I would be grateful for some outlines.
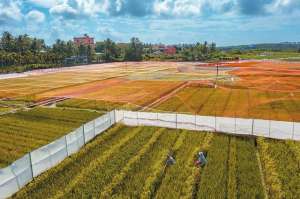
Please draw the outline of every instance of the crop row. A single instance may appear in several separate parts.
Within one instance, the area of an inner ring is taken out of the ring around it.
[[[162,158],[166,158],[166,155],[170,149],[174,144],[179,134],[178,132],[171,132],[167,130],[163,132],[163,133],[159,138],[152,146],[151,150],[143,156],[141,158],[136,164],[133,164],[129,171],[122,181],[119,182],[113,189],[111,197],[114,198],[118,198],[122,197],[129,198],[138,198],[142,191],[143,191],[145,180],[149,174],[153,172],[154,167],[153,166],[158,160]]]
[[[236,137],[219,134],[184,131],[152,127],[128,127],[117,125],[99,136],[76,154],[65,160],[59,165],[40,176],[13,197],[18,198],[150,198],[265,198],[265,193],[271,198],[299,198],[299,143],[273,140],[258,138],[258,149],[253,138]],[[207,165],[203,168],[195,166],[195,159],[198,151],[207,151]],[[176,160],[176,164],[166,167],[165,165],[166,155],[171,152]],[[260,169],[260,161],[262,165]]]
[[[25,154],[56,139],[78,127],[84,123],[93,119],[100,115],[98,113],[85,111],[56,109],[54,108],[37,108],[27,111],[22,111],[1,116],[0,121],[0,167],[4,167]]]
[[[292,148],[286,141],[268,140],[260,137],[259,142],[259,146],[264,174],[266,184],[269,197],[272,198],[300,198],[300,171],[299,153],[298,149]]]
[[[65,188],[66,182],[70,182],[78,176],[87,169],[89,165],[95,165],[95,159],[105,154],[117,153],[119,148],[125,144],[140,132],[141,128],[135,129],[118,125],[110,129],[106,132],[97,137],[96,139],[89,143],[80,151],[69,158],[65,159],[62,163],[35,179],[35,181],[30,184],[24,189],[15,195],[15,198],[41,198],[41,196],[45,196],[52,197],[58,194],[60,190]],[[108,158],[107,154],[106,156],[106,160]]]
[[[187,87],[179,92],[174,96],[157,106],[156,109],[167,111],[189,112],[194,114],[207,115],[227,116],[232,117],[255,118],[291,121],[300,121],[300,102],[299,96],[292,96],[288,93],[282,93],[267,91],[259,91],[252,89],[221,88],[213,89],[215,88],[193,87]]]
[[[79,99],[78,99],[71,99],[67,100],[57,104],[58,107],[66,107],[84,109],[90,109],[102,111],[110,111],[114,109],[123,108],[121,109],[126,108],[126,105],[124,103],[116,102],[112,102],[100,100]]]
[[[167,169],[163,179],[162,178],[161,184],[155,196],[157,198],[180,198],[192,194],[186,192],[190,185],[187,180],[190,175],[192,175],[192,171],[194,166],[194,162],[193,158],[195,154],[195,150],[202,146],[206,134],[202,133],[186,132],[181,132],[185,136],[181,144],[180,148],[177,149],[176,154],[176,164]],[[176,187],[176,189],[173,188]]]

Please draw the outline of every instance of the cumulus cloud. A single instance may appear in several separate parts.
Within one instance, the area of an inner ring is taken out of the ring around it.
[[[83,14],[89,16],[95,16],[98,14],[102,13],[106,13],[107,10],[109,5],[109,0],[103,0],[99,1],[93,0],[75,0],[76,4],[77,10]]]
[[[4,1],[0,1],[0,24],[8,24],[13,21],[19,21],[21,20],[23,16],[20,7],[21,3],[18,1],[12,0],[14,1],[5,0]]]
[[[26,16],[27,21],[29,22],[33,22],[40,23],[44,22],[45,18],[44,12],[43,14],[42,12],[35,10],[33,10],[29,12]]]
[[[153,7],[154,13],[158,15],[173,16],[181,17],[184,16],[199,16],[206,15],[210,14],[211,15],[229,12],[233,10],[233,8],[236,4],[235,0],[155,0],[154,3]]]
[[[52,7],[49,11],[52,15],[56,15],[61,16],[67,19],[73,19],[77,17],[78,13],[78,11],[72,7],[65,3],[63,4],[62,4]]]

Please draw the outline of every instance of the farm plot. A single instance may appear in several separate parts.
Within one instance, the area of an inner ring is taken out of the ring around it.
[[[265,190],[259,166],[260,162],[256,155],[257,151],[254,140],[250,138],[234,137],[226,135],[176,130],[152,127],[129,127],[117,125],[100,135],[76,154],[65,160],[59,165],[43,174],[12,197],[15,198],[134,198],[205,198],[209,197],[214,198],[265,198],[265,192],[272,198],[272,193]],[[286,177],[287,171],[278,172],[278,178],[286,181],[285,195],[299,196],[297,189],[298,184],[297,177]],[[208,152],[208,164],[203,168],[199,168],[194,165],[195,156],[199,150]],[[166,154],[172,153],[176,160],[175,164],[169,167],[165,167]],[[281,154],[292,151],[300,145],[293,143],[285,143],[289,148],[282,148]],[[296,172],[294,165],[289,171]],[[259,150],[262,157],[266,151]],[[277,142],[270,140],[263,140],[263,142]],[[286,162],[280,157],[277,161]],[[299,158],[299,154],[294,153],[295,157]],[[263,165],[267,162],[262,158]],[[270,182],[266,180],[266,187]]]
[[[299,142],[283,141],[267,140],[269,139],[260,138],[258,144],[259,142],[259,147],[266,185],[268,194],[270,198],[300,198],[300,161],[299,150],[300,146]]]
[[[57,104],[56,106],[58,107],[62,107],[80,109],[91,109],[101,111],[110,111],[116,109],[125,109],[134,110],[139,107],[134,106],[134,105],[117,102],[113,102],[98,100],[78,99],[71,99],[64,101]]]
[[[0,116],[0,167],[4,167],[20,157],[36,148],[47,144],[61,136],[80,126],[84,123],[93,119],[100,115],[99,113],[86,111],[43,108],[36,108],[28,111],[22,111],[15,113]]]
[[[145,105],[161,97],[170,92],[182,84],[182,82],[168,81],[126,81],[126,82],[101,89],[90,93],[84,94],[78,97],[79,98],[92,99],[108,101],[117,102],[128,103],[141,106]]]
[[[182,90],[174,96],[170,98],[156,107],[154,108],[163,111],[171,111],[188,112],[193,114],[219,116],[250,118],[256,118],[277,120],[290,121],[300,121],[300,99],[299,95],[290,95],[290,93],[260,91],[249,89],[221,88],[213,89],[215,88],[195,87],[189,87]]]

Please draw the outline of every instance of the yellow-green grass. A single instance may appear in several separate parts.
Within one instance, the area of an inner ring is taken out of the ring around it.
[[[79,127],[84,123],[93,119],[101,115],[98,113],[89,111],[48,108],[36,108],[28,111],[21,111],[0,116],[0,167],[6,166],[27,153],[39,147],[47,144]]]
[[[127,109],[132,110],[137,109],[137,107],[133,105],[119,102],[114,102],[99,100],[79,99],[68,99],[70,100],[66,100],[57,104],[57,107],[64,107],[82,109],[89,109],[101,111],[110,111],[116,109]]]

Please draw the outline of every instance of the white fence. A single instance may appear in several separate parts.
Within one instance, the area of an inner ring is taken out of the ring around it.
[[[136,112],[131,111],[118,110],[116,113],[116,121],[124,123],[125,125],[136,126],[152,126],[165,127],[177,129],[183,129],[199,131],[208,131],[242,135],[247,135],[260,136],[277,139],[283,139],[300,140],[300,123],[294,122],[276,121],[270,120],[250,119],[223,117],[203,116],[183,114],[171,113]]]
[[[47,145],[33,151],[27,154],[7,167],[0,170],[0,198],[7,198],[14,194],[37,176],[60,163],[67,157],[79,151],[82,147],[96,136],[100,134],[117,122],[120,122],[130,126],[152,126],[201,131],[221,132],[231,134],[246,135],[261,136],[278,139],[285,139],[300,140],[300,123],[254,119],[219,117],[191,115],[186,114],[168,113],[138,112],[119,110],[114,110],[84,125],[63,137],[58,139]]]
[[[68,134],[56,140],[45,146],[43,146],[25,155],[21,158],[16,161],[9,166],[0,170],[0,199],[9,197],[15,193],[31,181],[37,176],[60,163],[62,161],[67,157],[79,151],[82,147],[96,136],[100,134],[110,127],[115,123],[115,111],[112,111],[92,121],[85,124],[79,128]]]

